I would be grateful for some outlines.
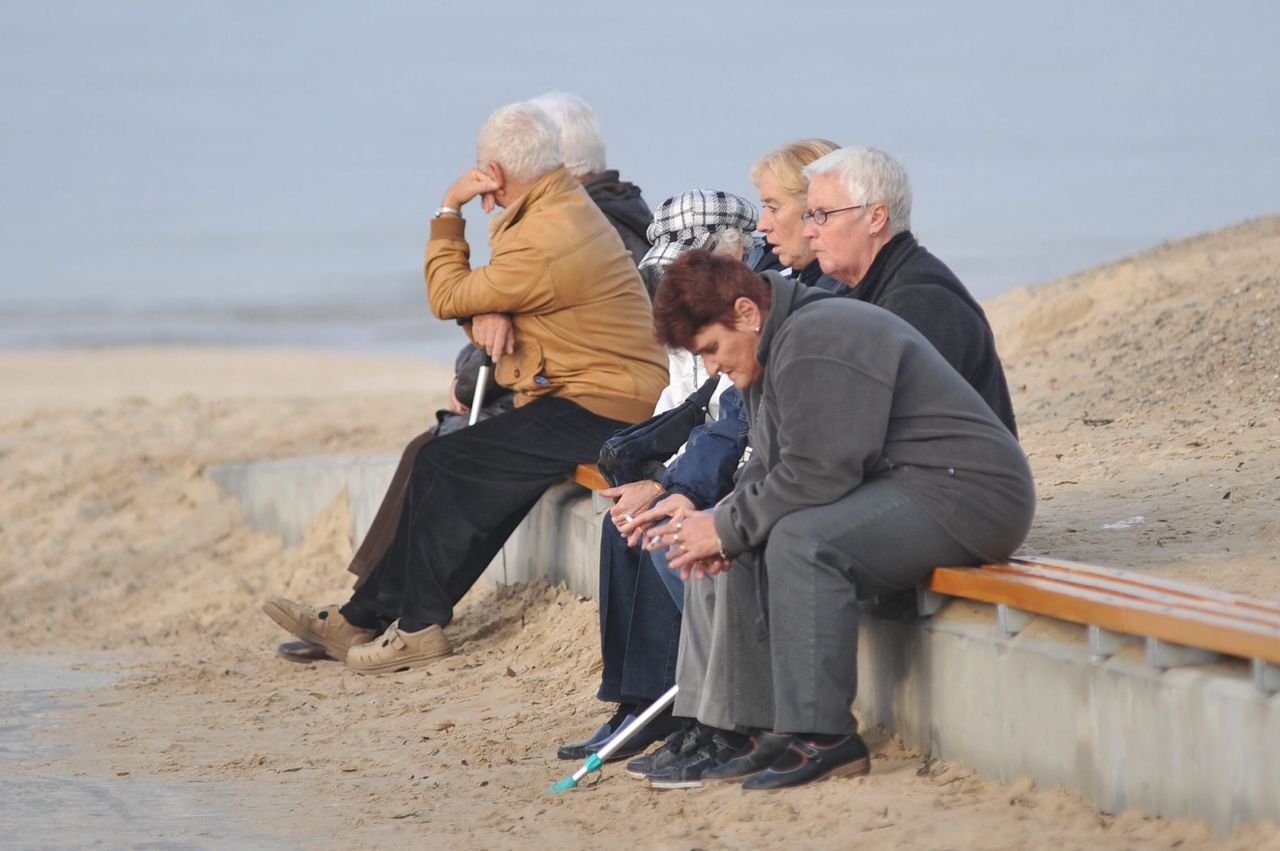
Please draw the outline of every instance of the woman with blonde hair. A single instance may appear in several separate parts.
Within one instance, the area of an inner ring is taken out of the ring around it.
[[[783,266],[788,267],[794,280],[838,294],[847,293],[848,287],[823,273],[811,248],[802,233],[804,226],[802,216],[805,209],[808,181],[802,172],[806,166],[838,148],[834,142],[818,137],[790,143],[767,153],[756,162],[750,173],[751,181],[759,192],[762,207],[757,227]]]

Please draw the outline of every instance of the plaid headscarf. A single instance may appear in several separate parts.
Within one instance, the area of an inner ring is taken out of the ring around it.
[[[652,246],[639,263],[639,268],[668,265],[686,250],[703,246],[714,233],[732,228],[740,230],[749,235],[755,230],[758,216],[755,206],[747,200],[728,192],[707,190],[692,190],[667,199],[657,208],[652,222],[646,230]]]

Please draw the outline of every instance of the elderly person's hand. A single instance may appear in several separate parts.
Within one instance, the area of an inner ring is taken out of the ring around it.
[[[694,507],[691,498],[679,493],[670,495],[646,510],[638,513],[633,517],[624,519],[626,523],[618,527],[620,533],[627,538],[628,545],[633,547],[641,544],[644,533],[656,523],[661,522],[683,510],[692,511]]]
[[[455,376],[452,381],[449,393],[449,399],[448,408],[453,414],[463,415],[469,413],[469,406],[460,401],[457,397],[457,392],[458,378]]]
[[[484,349],[492,360],[496,362],[503,356],[514,351],[515,336],[511,320],[506,314],[481,314],[472,318],[471,323],[472,336],[477,348]]]
[[[653,480],[642,480],[637,482],[629,483],[599,491],[600,495],[615,500],[615,504],[611,508],[609,513],[615,525],[620,530],[635,520],[634,516],[647,508],[652,501],[663,494],[664,490],[658,482]]]
[[[680,509],[675,512],[665,524],[653,528],[645,534],[645,547],[648,551],[667,547],[669,567],[680,571],[683,579],[688,579],[690,575],[705,578],[728,569],[732,562],[721,557],[722,545],[714,523],[714,511],[694,511],[690,509]]]
[[[476,168],[470,168],[447,189],[441,205],[460,210],[466,204],[478,195],[482,196],[482,207],[486,213],[493,210],[493,193],[501,189],[502,185],[493,175]]]

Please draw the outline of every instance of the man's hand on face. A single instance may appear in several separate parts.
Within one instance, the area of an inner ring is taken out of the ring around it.
[[[491,212],[495,207],[494,194],[502,188],[502,184],[494,175],[476,168],[469,169],[451,185],[444,195],[443,206],[461,210],[463,206],[478,195],[482,196],[482,207],[486,213]]]
[[[505,314],[481,314],[472,318],[472,335],[477,347],[485,350],[493,361],[497,362],[501,357],[514,351],[514,332],[510,318]]]

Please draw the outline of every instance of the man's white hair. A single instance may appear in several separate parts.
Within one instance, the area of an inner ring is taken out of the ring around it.
[[[911,190],[906,172],[898,162],[885,152],[871,147],[844,147],[828,153],[802,169],[802,175],[811,182],[818,176],[835,173],[847,193],[851,205],[867,205],[884,202],[888,212],[889,233],[894,234],[909,230],[912,200]]]
[[[555,123],[544,110],[529,102],[519,102],[499,108],[490,115],[481,129],[477,141],[477,157],[480,162],[493,161],[499,164],[509,179],[522,183],[531,183],[562,164],[560,132]]]
[[[567,170],[576,178],[604,171],[606,167],[606,148],[597,117],[591,107],[577,95],[561,92],[550,92],[534,98],[529,102],[543,109],[559,127],[561,134],[561,154]]]

